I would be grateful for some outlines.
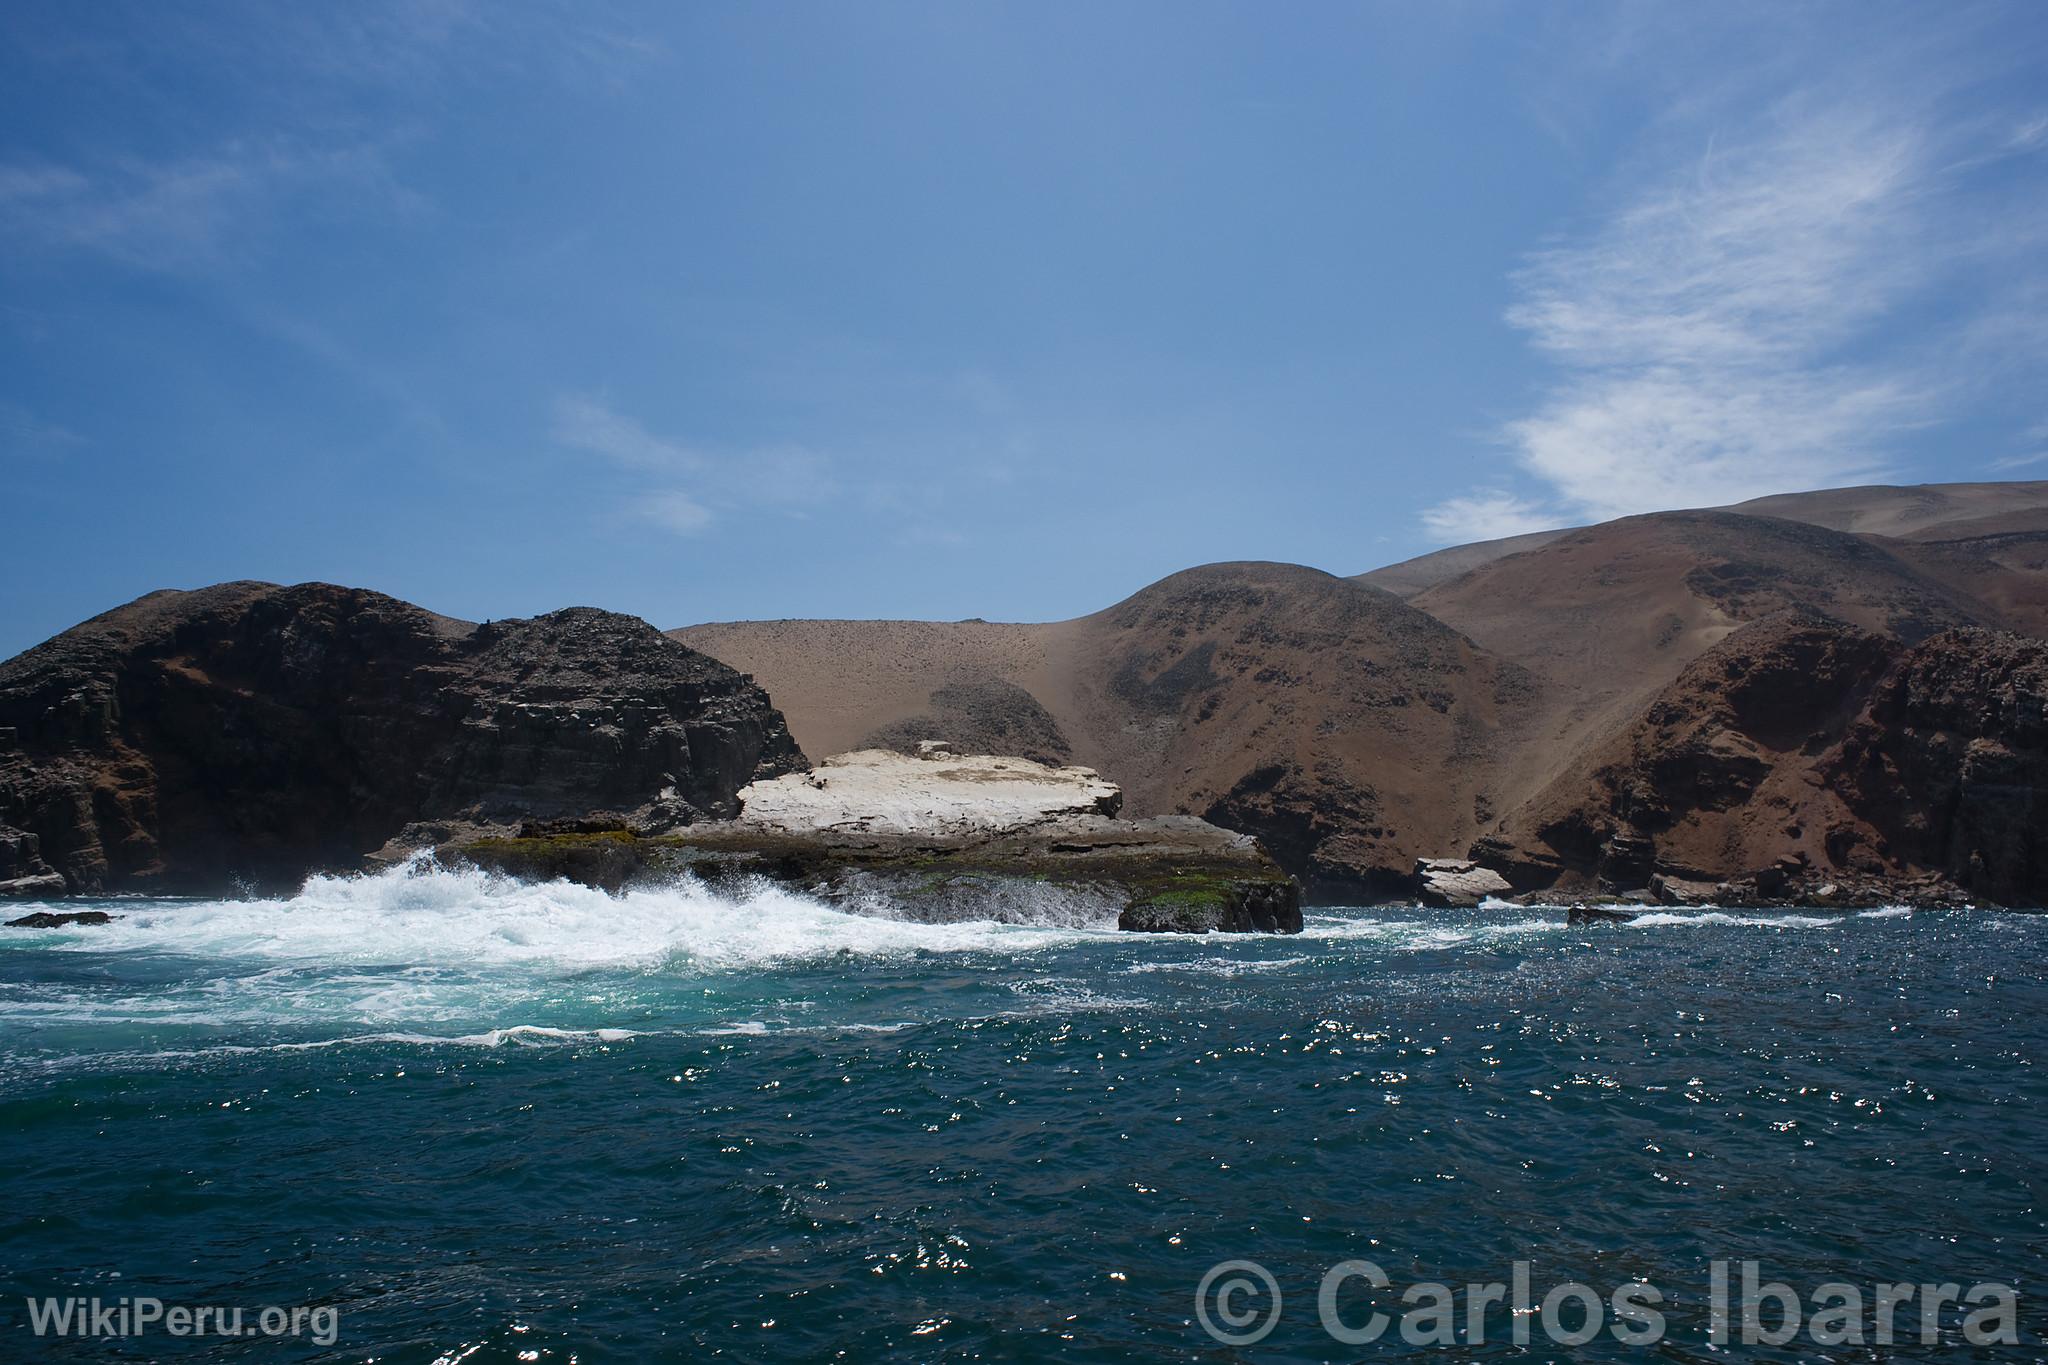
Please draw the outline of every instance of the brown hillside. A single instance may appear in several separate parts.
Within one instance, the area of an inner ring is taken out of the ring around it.
[[[1904,537],[1946,525],[2029,509],[2048,508],[2048,481],[2009,481],[1895,486],[1872,485],[1767,496],[1719,509],[1749,515],[1794,520],[1852,533]]]
[[[1626,722],[1692,660],[1746,623],[1788,609],[1815,612],[1911,642],[1952,626],[1999,624],[1983,605],[1914,568],[1878,541],[1801,523],[1722,512],[1681,512],[1626,518],[1573,533],[1532,551],[1504,558],[1415,597],[1413,603],[1507,659],[1523,664],[1548,681],[1540,742],[1516,757],[1499,780],[1510,805],[1541,790],[1587,745]]]
[[[2008,629],[2036,636],[2048,636],[2048,508],[2036,507],[1926,528],[1886,547],[1925,576],[1981,603]]]
[[[1773,517],[1728,510],[1662,513],[1443,553],[1429,572],[1464,557],[1475,566],[1404,601],[1391,592],[1291,565],[1223,563],[1175,575],[1094,616],[1053,624],[780,621],[701,626],[674,634],[760,679],[813,755],[874,743],[903,748],[922,738],[1093,766],[1124,786],[1139,813],[1189,811],[1255,833],[1326,896],[1397,887],[1413,857],[1452,855],[1489,836],[1521,857],[1547,857],[1536,834],[1570,810],[1608,810],[1614,795],[1595,774],[1635,770],[1644,716],[1695,662],[1758,621],[1809,620],[1896,651],[1960,627],[2048,634],[2048,483],[1851,489],[1757,501]],[[1766,835],[1781,811],[1741,823],[1674,816],[1676,869],[1725,872],[1761,850],[1808,853],[1818,869],[1851,844],[1812,845],[1829,819],[1808,818],[1799,837]],[[1759,743],[1747,720],[1704,708],[1689,738],[1653,769],[1687,810],[1689,781],[1714,782],[1716,746]],[[1810,730],[1787,757],[1763,745],[1755,785],[1777,799],[1822,779],[1807,760]],[[1839,702],[1815,676],[1759,664],[1788,707]],[[1587,876],[1605,854],[1572,852]],[[1779,638],[1757,629],[1737,653]],[[1800,657],[1780,640],[1770,659]]]
[[[1493,819],[1497,806],[1486,781],[1496,755],[1511,748],[1535,697],[1531,678],[1387,593],[1296,565],[1245,563],[1207,566],[1172,576],[1091,617],[1048,625],[777,621],[691,628],[674,636],[751,674],[766,686],[810,753],[824,753],[880,738],[946,737],[967,748],[991,744],[991,731],[968,724],[943,737],[914,722],[948,712],[970,722],[975,710],[954,700],[963,693],[1010,723],[1057,736],[1071,760],[1096,767],[1124,787],[1133,814],[1196,813],[1261,835],[1277,855],[1328,895],[1361,888],[1390,892],[1403,883],[1414,858],[1460,846]]]
[[[1355,576],[1357,581],[1382,589],[1408,600],[1429,588],[1456,578],[1500,558],[1531,550],[1570,534],[1571,528],[1561,528],[1449,547]]]
[[[1963,535],[1960,523],[2048,510],[2048,480],[1985,483],[1899,486],[1875,485],[1768,496],[1721,508],[1699,509],[1798,521],[1851,533],[1906,537]],[[1450,547],[1355,576],[1360,580],[1408,598],[1506,556],[1531,550],[1572,533],[1560,528]],[[1957,530],[1943,535],[1943,528],[1955,526]]]

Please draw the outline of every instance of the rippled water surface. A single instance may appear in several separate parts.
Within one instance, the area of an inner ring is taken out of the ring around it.
[[[14,1359],[294,1358],[399,1361],[1348,1359],[1317,1320],[1316,1285],[1333,1262],[1369,1257],[1395,1280],[1495,1281],[1529,1258],[1536,1284],[1652,1282],[1670,1298],[1663,1359],[1710,1359],[1704,1301],[1710,1259],[1753,1257],[1787,1283],[2005,1280],[2020,1286],[2026,1360],[2045,1325],[2028,1295],[2048,1287],[2048,1091],[2036,1065],[2048,1027],[2047,919],[1999,914],[1656,914],[1633,926],[1576,928],[1539,909],[1321,911],[1300,937],[1157,938],[1070,925],[1052,904],[1032,923],[927,925],[837,912],[778,890],[734,900],[687,887],[620,898],[419,870],[316,883],[290,902],[110,902],[117,924],[0,936],[0,1334]],[[334,1306],[338,1340],[34,1340],[24,1321],[27,1295],[153,1295],[174,1304]],[[1211,1264],[1239,1257],[1267,1266],[1286,1299],[1278,1327],[1255,1347],[1224,1349],[1197,1325],[1194,1290]],[[1605,1338],[1568,1354],[1537,1342],[1532,1357],[1642,1358]],[[1456,1359],[1511,1357],[1504,1324],[1486,1345],[1416,1352]],[[1782,1359],[1863,1358],[1794,1342]]]

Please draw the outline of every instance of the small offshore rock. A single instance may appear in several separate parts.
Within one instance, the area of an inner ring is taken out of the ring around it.
[[[46,899],[65,895],[69,886],[61,874],[46,872],[0,882],[0,900]]]
[[[1424,904],[1441,907],[1475,907],[1488,897],[1503,897],[1512,893],[1513,888],[1504,876],[1469,859],[1418,859],[1416,867],[1420,898]]]
[[[85,911],[81,912],[39,912],[5,922],[8,927],[39,929],[56,928],[71,925],[104,925],[110,923],[115,917],[104,911]]]
[[[1298,894],[1292,883],[1257,883],[1231,882],[1189,891],[1168,891],[1145,896],[1126,907],[1119,917],[1118,928],[1129,932],[1223,933],[1299,933],[1303,927]]]
[[[1660,873],[1652,876],[1649,889],[1653,898],[1658,904],[1684,906],[1716,904],[1727,897],[1730,889],[1727,884],[1687,879]]]

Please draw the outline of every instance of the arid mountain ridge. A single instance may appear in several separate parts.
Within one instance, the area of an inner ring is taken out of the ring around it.
[[[1056,623],[760,620],[669,631],[590,607],[474,626],[360,588],[242,583],[145,595],[0,665],[0,881],[16,895],[103,889],[202,889],[223,876],[265,885],[485,829],[627,827],[643,836],[730,817],[746,782],[863,746],[914,752],[922,741],[1094,768],[1122,788],[1127,816],[1198,816],[1257,838],[1316,898],[1355,901],[1412,897],[1418,858],[1473,858],[1523,892],[1713,899],[2048,903],[2042,795],[2048,779],[2048,482],[1828,490],[1465,546],[1349,579],[1293,564],[1222,562],[1176,573],[1093,615]]]
[[[1825,490],[1704,511],[1661,513],[1454,549],[1348,579],[1289,564],[1216,564],[1174,575],[1097,614],[1060,623],[779,621],[709,624],[670,633],[758,679],[811,754],[928,738],[1090,764],[1124,785],[1135,814],[1193,813],[1257,835],[1323,899],[1406,895],[1415,859],[1474,852],[1521,888],[1619,891],[1750,879],[1877,893],[1932,876],[1961,893],[2032,905],[2048,897],[2048,872],[2024,831],[2033,829],[2048,614],[2048,481]],[[1736,749],[1744,781],[1687,784],[1685,770]],[[1816,651],[1862,664],[1813,671],[1785,666]],[[1727,705],[1733,679],[1761,681]]]

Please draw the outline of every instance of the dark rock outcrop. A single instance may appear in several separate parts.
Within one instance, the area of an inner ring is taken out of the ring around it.
[[[1812,614],[1786,613],[1744,627],[1693,662],[1613,741],[1594,750],[1472,852],[1527,892],[1553,886],[1647,896],[1671,904],[1956,904],[1968,899],[2027,907],[2048,903],[2048,641],[1976,628],[1943,631],[1914,646]]]
[[[1884,862],[1936,870],[1974,895],[2000,904],[2048,905],[2048,642],[2014,635],[1983,631],[1956,631],[1933,638],[1909,653],[1880,681],[1838,748],[1822,765],[1823,775],[1875,834],[1875,850]]]
[[[1121,911],[1117,926],[1127,932],[1167,932],[1200,934],[1214,932],[1264,932],[1297,933],[1302,929],[1299,895],[1291,882],[1278,879],[1256,882],[1233,878],[1221,885],[1164,886],[1150,890]]]
[[[81,912],[39,912],[6,921],[6,927],[17,928],[55,928],[73,925],[98,926],[110,923],[115,917],[104,911],[85,911]]]
[[[945,684],[930,693],[929,712],[885,726],[869,734],[859,746],[914,755],[922,742],[945,741],[961,752],[1014,755],[1052,766],[1068,762],[1073,749],[1050,712],[1028,691],[1003,679],[987,678]]]
[[[324,585],[237,583],[191,592],[157,592],[79,626],[0,666],[0,880],[60,874],[69,890],[213,891],[232,885],[291,885],[312,870],[352,868],[396,839],[423,843],[463,826],[607,812],[643,829],[663,829],[736,812],[736,791],[753,778],[801,769],[806,762],[765,694],[747,678],[632,618],[585,607],[473,627],[374,592]]]

